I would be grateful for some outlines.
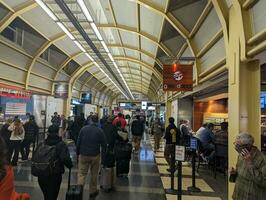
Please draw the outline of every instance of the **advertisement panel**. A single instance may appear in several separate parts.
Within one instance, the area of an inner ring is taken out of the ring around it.
[[[0,83],[0,96],[7,97],[15,98],[20,99],[30,99],[31,97],[31,92],[29,91],[24,90],[18,87],[12,86],[11,86],[4,84]]]
[[[68,83],[58,82],[59,83],[55,83],[54,86],[54,97],[57,98],[67,99],[68,97],[68,91],[69,87]]]
[[[163,72],[163,90],[166,91],[192,91],[193,87],[193,65],[173,64],[171,65],[164,65]]]

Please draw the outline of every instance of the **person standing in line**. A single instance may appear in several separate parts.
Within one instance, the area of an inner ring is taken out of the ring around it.
[[[141,120],[140,121],[140,117],[141,116],[137,115],[135,120],[132,122],[131,129],[132,137],[132,141],[134,148],[134,152],[137,153],[139,152],[141,140],[143,135],[144,130],[144,126]]]
[[[166,141],[165,149],[164,152],[164,156],[169,166],[169,169],[166,170],[169,172],[171,172],[172,156],[174,153],[175,149],[175,145],[180,143],[180,139],[181,133],[179,129],[178,129],[174,123],[175,119],[172,117],[170,117],[169,120],[169,124],[167,128],[166,129],[164,138]]]
[[[78,184],[84,186],[85,184],[86,177],[88,173],[88,170],[90,170],[91,177],[90,182],[90,198],[93,198],[97,196],[99,192],[97,186],[98,174],[100,166],[100,161],[101,153],[100,149],[106,149],[106,140],[104,134],[104,133],[101,129],[97,127],[98,119],[97,115],[92,115],[91,120],[92,124],[86,126],[81,129],[78,139],[77,144],[77,154],[79,159],[78,166]]]
[[[37,124],[36,123],[35,118],[32,114],[29,118],[29,121],[24,124],[25,136],[23,142],[21,144],[21,148],[22,160],[28,160],[28,158],[30,151],[30,145],[33,144],[33,153],[35,149],[35,144],[37,136],[39,133],[39,128]]]
[[[25,129],[24,131],[23,125],[20,120],[21,119],[15,118],[14,122],[7,128],[9,129],[7,130],[12,131],[10,139],[9,159],[9,160],[13,166],[17,166],[18,156],[19,156],[19,152],[21,149],[21,143],[24,139],[25,133]],[[12,156],[14,152],[14,156],[12,158]]]
[[[65,171],[64,166],[68,168],[72,168],[73,166],[69,151],[67,146],[66,145],[59,136],[59,127],[56,125],[51,125],[48,129],[48,136],[46,140],[45,141],[45,145],[51,146],[55,146],[57,154],[56,153],[57,161],[51,175],[43,174],[43,176],[38,176],[38,182],[44,196],[44,200],[57,200],[57,198],[59,193],[62,180],[62,175]]]
[[[160,122],[160,119],[158,118],[156,118],[151,127],[151,132],[153,136],[154,134],[155,145],[154,143],[154,148],[155,154],[160,148],[160,143],[162,135],[163,135],[162,126]]]
[[[125,129],[125,128],[127,124],[126,120],[124,118],[122,113],[118,113],[118,115],[113,121],[113,125],[117,126],[116,125],[119,120],[121,123],[121,128],[124,129]]]
[[[92,115],[93,117],[93,112],[90,112],[89,116],[88,116],[84,125],[91,125],[92,122],[91,121]]]
[[[7,149],[9,149],[10,142],[11,132],[13,131],[9,131],[8,128],[12,123],[12,119],[10,118],[8,119],[7,119],[5,123],[2,127],[0,131],[0,134],[4,140],[6,145]]]
[[[60,131],[60,135],[63,139],[64,138],[66,137],[67,125],[67,120],[65,116],[66,115],[61,115],[61,120]]]
[[[235,143],[234,141],[235,149],[239,153],[237,163],[235,168],[232,167],[230,171],[230,176],[229,181],[235,183],[235,186],[232,198],[234,200],[265,200],[266,194],[266,160],[265,156],[254,144],[254,138],[250,134],[246,133],[240,133],[236,138]]]
[[[76,145],[77,143],[77,142],[80,131],[84,125],[84,123],[82,119],[79,116],[75,116],[74,121],[71,127],[70,126],[71,134],[71,139],[72,137]]]
[[[60,127],[61,123],[61,119],[57,112],[54,112],[54,117],[53,115],[51,121],[52,125],[56,125],[56,126]]]

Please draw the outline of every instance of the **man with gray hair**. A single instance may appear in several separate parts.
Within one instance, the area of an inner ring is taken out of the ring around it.
[[[229,182],[236,182],[234,192],[232,198],[235,200],[261,200],[265,199],[266,195],[266,159],[264,155],[256,148],[258,147],[253,146],[254,142],[254,138],[250,134],[246,133],[240,133],[236,138],[234,143],[235,149],[239,154],[236,169],[231,168]]]

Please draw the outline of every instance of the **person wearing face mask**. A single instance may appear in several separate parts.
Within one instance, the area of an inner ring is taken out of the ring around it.
[[[246,133],[240,133],[236,138],[234,144],[236,150],[239,154],[236,166],[236,168],[231,168],[229,182],[235,182],[235,187],[234,192],[232,198],[235,200],[261,200],[265,199],[266,195],[266,159],[264,155],[259,151],[257,147],[254,146],[254,138],[250,134]]]

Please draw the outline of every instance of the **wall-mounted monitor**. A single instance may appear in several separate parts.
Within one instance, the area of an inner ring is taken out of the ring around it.
[[[261,97],[260,100],[260,104],[261,108],[265,108],[265,97]]]
[[[90,93],[82,93],[81,98],[81,103],[87,104],[91,104],[92,102],[92,94]]]

